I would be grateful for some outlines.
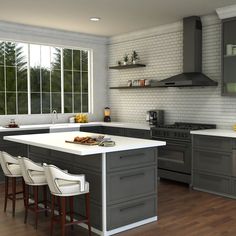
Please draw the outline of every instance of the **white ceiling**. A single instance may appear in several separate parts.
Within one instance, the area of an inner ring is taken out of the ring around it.
[[[0,20],[31,25],[53,28],[79,32],[93,34],[103,36],[112,36],[153,27],[178,21],[187,16],[194,15],[204,15],[214,13],[216,8],[236,4],[236,0],[19,0],[0,0],[1,5],[0,10]],[[101,21],[97,22],[88,21],[91,16],[96,16],[101,17]]]

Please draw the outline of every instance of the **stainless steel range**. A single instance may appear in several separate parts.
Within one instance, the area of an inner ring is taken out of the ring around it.
[[[159,148],[158,163],[158,169],[159,177],[163,178],[177,181],[190,184],[191,182],[191,171],[192,151],[192,147],[191,136],[190,131],[194,130],[207,129],[212,129],[216,128],[216,125],[208,124],[186,123],[181,122],[177,122],[170,125],[160,125],[151,128],[151,133],[152,139],[167,141],[165,146]]]

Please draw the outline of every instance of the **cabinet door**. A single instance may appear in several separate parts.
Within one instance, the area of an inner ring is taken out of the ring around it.
[[[222,34],[223,32],[222,39],[222,75],[223,73],[222,94],[225,95],[236,95],[236,66],[235,68],[236,60],[236,51],[235,47],[236,43],[236,30],[235,32],[236,26],[236,19],[234,18],[230,18],[232,19],[227,19],[223,21],[222,28]]]
[[[103,133],[105,134],[116,135],[120,136],[124,136],[124,128],[115,127],[111,127],[105,126],[103,128]]]
[[[80,131],[86,132],[97,133],[102,133],[103,129],[102,130],[102,126],[82,126],[81,128],[80,126]]]
[[[138,138],[149,139],[151,138],[150,131],[150,130],[135,129],[131,129],[125,128],[124,131],[124,136],[129,137]]]

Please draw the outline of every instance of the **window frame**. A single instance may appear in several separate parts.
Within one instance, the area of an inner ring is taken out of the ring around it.
[[[6,74],[6,60],[4,60],[4,79],[5,83],[4,87],[5,95],[4,94],[5,102],[4,100],[5,106],[5,114],[1,115],[36,115],[51,114],[49,113],[42,113],[42,82],[40,85],[40,95],[41,93],[40,102],[40,113],[31,113],[31,89],[30,66],[30,45],[40,45],[40,67],[41,65],[41,46],[46,46],[51,47],[60,48],[61,52],[61,108],[61,112],[57,112],[60,114],[75,114],[73,105],[73,111],[69,113],[65,113],[64,100],[64,76],[63,53],[63,49],[86,51],[88,56],[88,68],[87,72],[88,76],[88,112],[83,112],[83,93],[81,90],[81,104],[80,102],[81,107],[79,113],[86,113],[90,114],[93,113],[93,87],[92,89],[93,81],[93,49],[89,48],[84,48],[76,46],[70,45],[71,46],[59,44],[43,43],[34,42],[30,41],[12,40],[0,38],[0,42],[6,42],[27,44],[27,59],[28,57],[27,66],[27,101],[28,113],[22,114],[18,114],[18,95],[17,84],[16,87],[16,114],[8,114],[7,109],[7,98],[6,100],[7,95]],[[40,69],[40,82],[41,82],[42,78]],[[51,60],[51,49],[50,51],[50,62]],[[72,91],[72,95],[74,98],[74,91]],[[75,100],[72,99],[72,106]],[[16,70],[17,65],[13,66]],[[84,72],[80,70],[80,74]],[[15,77],[17,81],[17,73]],[[5,57],[5,50],[4,52],[4,59]],[[50,103],[52,101],[50,98]],[[50,94],[51,97],[51,91]],[[82,79],[81,82],[82,84]]]

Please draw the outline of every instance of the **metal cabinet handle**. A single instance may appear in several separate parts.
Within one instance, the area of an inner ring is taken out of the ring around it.
[[[142,203],[134,204],[120,209],[120,212],[123,212],[130,209],[140,207],[145,205],[145,204],[143,201]]]
[[[124,176],[121,176],[120,179],[121,180],[125,179],[130,178],[141,176],[144,176],[146,174],[142,172],[142,173],[133,174]]]
[[[233,150],[232,159],[232,174],[235,178],[236,176],[236,150]]]
[[[138,154],[133,154],[120,156],[120,159],[127,158],[140,156],[144,156],[144,153],[136,153]]]

